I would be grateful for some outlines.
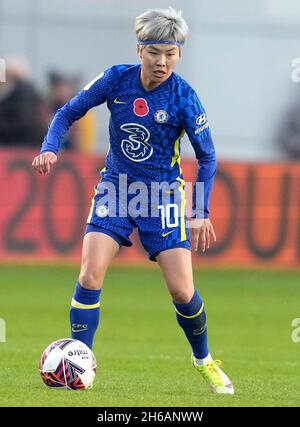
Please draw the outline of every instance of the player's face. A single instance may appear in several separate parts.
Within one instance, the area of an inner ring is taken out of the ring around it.
[[[138,53],[141,61],[142,67],[142,73],[141,77],[144,84],[146,82],[149,87],[155,87],[163,82],[171,75],[175,68],[180,57],[180,51],[178,46],[174,45],[169,45],[158,44],[154,45],[138,46]]]

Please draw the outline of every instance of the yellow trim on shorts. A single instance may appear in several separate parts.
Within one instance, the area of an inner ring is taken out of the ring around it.
[[[179,190],[181,194],[181,198],[180,215],[180,229],[181,241],[185,241],[187,238],[186,234],[185,215],[185,210],[186,200],[184,187],[185,183],[184,179],[180,178],[182,177],[177,177],[176,180],[180,182]]]
[[[89,223],[91,219],[93,212],[95,201],[95,197],[97,193],[97,186],[95,186],[94,191],[94,195],[91,202],[91,206],[88,217],[86,222]],[[104,172],[107,170],[106,167],[103,167],[100,172],[100,175],[103,171]]]
[[[76,308],[83,309],[90,309],[99,308],[100,306],[100,300],[98,303],[89,305],[85,304],[78,303],[73,297],[72,299],[71,306]]]
[[[185,183],[184,178],[183,180],[180,176],[175,179],[180,182],[180,185],[179,190],[181,194],[180,218],[180,240],[183,241],[187,240],[186,232],[185,217],[185,210],[186,200],[184,187]],[[182,171],[180,163],[179,144],[181,139],[184,135],[185,131],[183,128],[179,136],[176,140],[174,144],[174,154],[172,157],[171,166],[173,167],[177,162],[179,169],[181,175]]]
[[[204,304],[203,303],[199,311],[195,314],[191,316],[188,316],[184,315],[178,311],[176,307],[175,308],[176,313],[183,317],[184,318],[191,319],[195,318],[201,314],[204,308]]]
[[[94,189],[94,195],[91,202],[91,205],[88,217],[86,222],[89,223],[91,219],[93,212],[95,201],[95,197],[97,193],[97,185]]]

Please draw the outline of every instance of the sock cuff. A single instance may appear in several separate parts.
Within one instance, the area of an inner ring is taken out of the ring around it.
[[[89,306],[93,305],[93,306],[98,304],[99,307],[99,301],[100,297],[101,289],[97,290],[94,290],[83,288],[79,282],[77,282],[74,293],[72,301],[72,306],[74,306],[73,301],[78,304],[81,305],[89,305]],[[79,308],[84,308],[82,307],[76,307]],[[97,307],[92,307],[95,308]]]
[[[204,310],[204,305],[202,300],[196,288],[193,295],[193,296],[190,302],[186,304],[179,304],[174,301],[173,302],[175,306],[175,309],[176,313],[183,317],[188,318],[194,318],[200,315]]]

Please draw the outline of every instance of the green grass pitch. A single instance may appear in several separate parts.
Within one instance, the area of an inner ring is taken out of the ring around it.
[[[101,299],[101,326],[98,331],[93,349],[98,362],[98,368],[93,390],[79,392],[46,388],[41,379],[38,370],[39,359],[44,348],[54,340],[69,336],[69,306],[78,272],[78,267],[46,266],[24,266],[2,265],[0,272],[0,317],[6,321],[6,343],[0,343],[0,406],[169,406],[300,406],[300,343],[292,342],[292,319],[300,317],[300,292],[299,271],[267,271],[228,269],[206,269],[194,271],[195,283],[206,304],[210,347],[213,357],[223,361],[224,369],[234,383],[236,391],[235,396],[217,396],[209,393],[203,380],[190,364],[190,349],[182,331],[177,324],[173,307],[158,268],[111,268],[107,275]]]

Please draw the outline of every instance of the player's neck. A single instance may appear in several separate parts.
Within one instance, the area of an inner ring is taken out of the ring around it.
[[[148,91],[154,89],[163,83],[166,79],[162,81],[156,82],[158,81],[154,81],[141,69],[140,77],[140,81],[144,89]]]

